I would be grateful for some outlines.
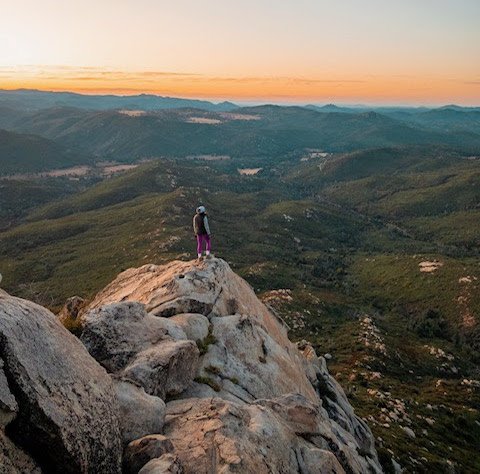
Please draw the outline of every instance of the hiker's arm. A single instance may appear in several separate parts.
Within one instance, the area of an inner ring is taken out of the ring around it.
[[[208,235],[210,236],[211,233],[210,230],[208,222],[208,219],[206,215],[204,218],[204,223],[205,229]]]

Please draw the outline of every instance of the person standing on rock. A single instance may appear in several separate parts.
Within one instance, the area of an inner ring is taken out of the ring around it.
[[[202,258],[204,243],[206,247],[206,256],[209,257],[211,250],[211,234],[205,207],[200,205],[196,210],[196,214],[193,218],[193,225],[194,231],[197,241],[197,254],[199,259]]]

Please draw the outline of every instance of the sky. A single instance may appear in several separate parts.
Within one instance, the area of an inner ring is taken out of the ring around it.
[[[153,0],[0,0],[0,89],[33,88],[48,90],[68,90],[85,93],[135,94],[144,92],[162,95],[243,101],[308,103],[419,104],[445,104],[480,105],[480,0]]]

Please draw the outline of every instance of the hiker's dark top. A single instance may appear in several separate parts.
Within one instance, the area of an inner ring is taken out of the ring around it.
[[[208,223],[208,219],[205,213],[198,213],[194,216],[193,221],[193,226],[195,235],[210,235],[210,231]]]

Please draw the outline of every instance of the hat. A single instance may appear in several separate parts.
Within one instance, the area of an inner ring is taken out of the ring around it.
[[[206,211],[205,207],[203,206],[199,206],[197,209],[197,213],[205,213]]]

